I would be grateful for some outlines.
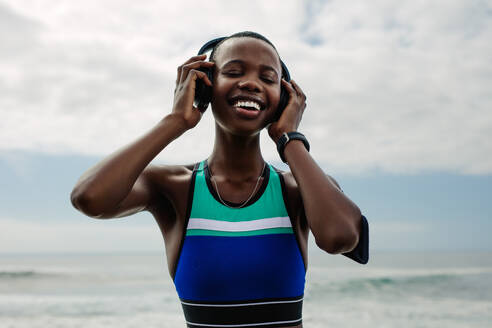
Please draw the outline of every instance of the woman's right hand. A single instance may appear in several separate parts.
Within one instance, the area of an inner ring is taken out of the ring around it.
[[[193,106],[195,95],[196,80],[201,79],[208,87],[213,85],[205,73],[198,70],[199,67],[210,68],[215,64],[212,62],[204,61],[206,54],[202,55],[194,56],[189,59],[182,65],[178,67],[177,72],[176,87],[174,93],[174,100],[172,112],[172,115],[181,118],[187,130],[196,126],[200,120],[203,113],[194,106]]]

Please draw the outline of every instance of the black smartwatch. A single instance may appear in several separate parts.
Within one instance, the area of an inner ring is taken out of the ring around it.
[[[299,132],[284,132],[278,140],[277,143],[277,149],[279,153],[281,159],[284,163],[288,163],[287,162],[284,156],[284,149],[287,143],[291,140],[301,140],[309,153],[310,147],[310,146],[307,140],[303,134]]]

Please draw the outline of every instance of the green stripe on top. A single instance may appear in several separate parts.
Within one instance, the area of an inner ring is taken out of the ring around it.
[[[198,229],[188,229],[185,236],[200,236],[204,235],[209,236],[228,236],[232,237],[247,236],[251,236],[273,234],[293,234],[293,228],[271,228],[269,229],[265,229],[250,231],[231,232],[225,231],[221,231]]]
[[[196,173],[192,207],[190,215],[190,218],[201,218],[234,222],[255,220],[276,217],[284,217],[288,216],[285,206],[282,194],[282,190],[279,175],[269,163],[269,177],[268,184],[260,198],[256,200],[253,204],[240,208],[230,208],[224,205],[215,199],[209,190],[206,181],[204,167],[205,161],[202,161]]]

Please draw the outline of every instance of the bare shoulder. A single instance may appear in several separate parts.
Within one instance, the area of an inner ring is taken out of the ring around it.
[[[158,164],[149,164],[144,171],[149,177],[154,178],[169,178],[191,174],[193,170],[195,164],[178,165]]]
[[[289,193],[300,193],[299,187],[295,178],[291,171],[285,171],[277,169],[276,168],[277,173],[282,176],[286,188]],[[325,174],[328,180],[334,184],[337,188],[341,190],[341,189],[337,181],[331,176],[327,174]]]
[[[298,190],[298,185],[296,181],[294,176],[293,176],[292,172],[288,171],[284,171],[279,169],[276,169],[277,173],[282,177],[286,188],[290,191],[294,191]]]
[[[149,164],[144,170],[139,178],[144,182],[149,193],[146,204],[145,209],[150,212],[161,222],[168,221],[172,221],[185,213],[187,197],[189,189],[194,166],[195,164],[176,165],[158,164]]]
[[[177,165],[155,164],[150,164],[143,172],[148,180],[162,192],[172,192],[175,188],[180,186],[183,184],[189,183],[193,170],[195,164]]]
[[[293,174],[289,171],[285,171],[275,168],[278,175],[282,178],[287,199],[288,203],[287,207],[290,207],[289,212],[295,208],[298,208],[302,204],[302,200],[298,184]]]

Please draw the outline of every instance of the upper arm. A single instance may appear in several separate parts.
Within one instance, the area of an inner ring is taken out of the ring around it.
[[[98,218],[116,218],[128,216],[142,211],[149,210],[155,207],[159,198],[163,197],[159,191],[156,181],[158,175],[159,167],[153,165],[149,165],[144,169],[135,182],[132,188],[126,197],[113,209],[98,216]]]
[[[360,223],[360,231],[358,239],[358,243],[352,251],[341,254],[359,263],[364,264],[368,263],[369,255],[369,227],[368,222],[365,216],[361,214]],[[337,182],[332,176],[326,175],[329,180],[336,185],[339,190],[343,193],[343,191]]]

